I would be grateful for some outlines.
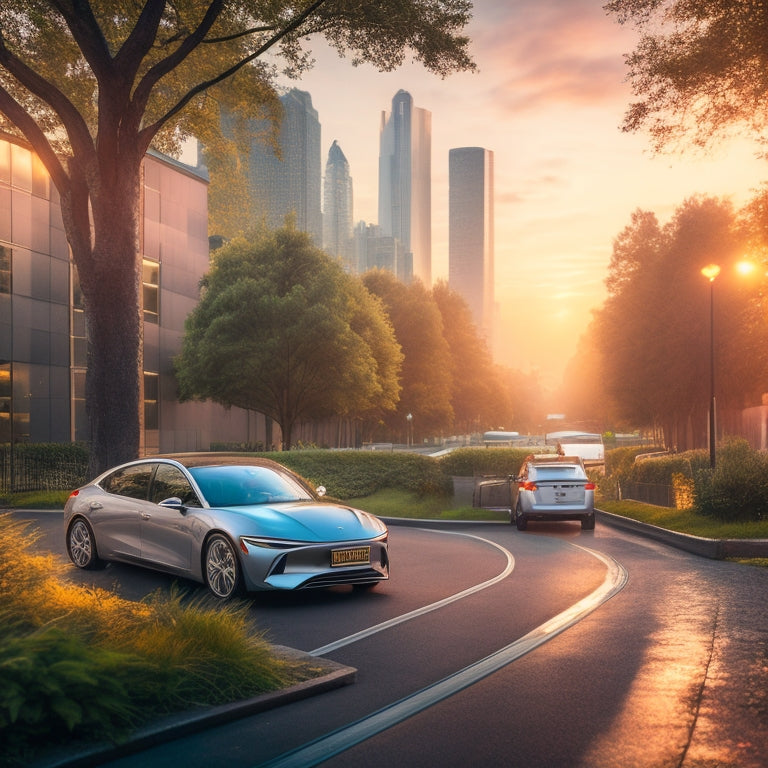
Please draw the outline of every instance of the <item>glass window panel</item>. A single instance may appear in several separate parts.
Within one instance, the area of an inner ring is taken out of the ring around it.
[[[50,301],[69,306],[69,287],[69,263],[54,259],[49,259],[50,279]]]
[[[46,301],[50,300],[51,296],[51,291],[50,258],[46,255],[32,251],[29,257],[31,264],[31,291],[30,295],[34,298]]]
[[[0,246],[0,293],[11,294],[11,249],[7,246]]]
[[[101,484],[105,491],[109,493],[136,499],[147,499],[149,490],[149,483],[153,464],[144,464],[124,468],[116,471],[103,480]]]
[[[45,167],[37,154],[32,154],[32,167],[31,171],[32,175],[32,190],[33,194],[46,200],[49,198],[50,178]]]
[[[12,197],[10,188],[0,187],[0,238],[8,242],[12,242],[12,218],[11,203]],[[2,146],[2,142],[0,142],[0,147]]]
[[[158,404],[159,382],[159,378],[158,374],[144,373],[144,426],[145,430],[155,430],[159,429],[159,409]]]
[[[6,141],[0,140],[0,182],[10,184],[11,178],[11,144]]]
[[[11,148],[11,182],[13,186],[31,192],[32,188],[32,153],[28,150],[12,143]]]
[[[186,476],[176,467],[160,463],[155,474],[152,487],[151,500],[155,503],[174,497],[181,499],[182,503],[189,506],[201,506]]]
[[[50,206],[47,200],[39,198],[33,196],[30,201],[30,217],[31,223],[30,246],[33,250],[46,254],[50,254]]]
[[[17,189],[12,189],[12,230],[11,239],[14,244],[27,248],[31,247],[32,231],[31,196],[28,192],[24,192]]]
[[[157,323],[159,314],[159,263],[145,259],[143,262],[143,302],[144,318],[145,322]]]

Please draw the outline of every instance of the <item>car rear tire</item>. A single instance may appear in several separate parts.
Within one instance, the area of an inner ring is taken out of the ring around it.
[[[582,530],[595,530],[595,517],[594,513],[582,518],[581,523]]]
[[[67,550],[70,560],[79,568],[86,570],[94,570],[102,568],[107,564],[98,557],[95,537],[90,526],[83,518],[77,518],[70,525],[67,534]]]
[[[203,567],[206,585],[215,597],[224,600],[230,599],[242,592],[242,580],[238,558],[233,546],[229,539],[225,536],[220,534],[213,534],[206,543]]]
[[[527,519],[522,513],[519,507],[515,510],[515,523],[518,531],[525,531],[527,528]]]

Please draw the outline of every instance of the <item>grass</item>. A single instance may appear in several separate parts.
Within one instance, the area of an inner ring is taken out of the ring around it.
[[[451,506],[451,499],[439,496],[420,496],[414,493],[395,489],[384,489],[365,497],[356,498],[345,500],[351,505],[381,517],[447,520],[509,521],[509,515],[505,512],[499,512],[468,506]]]
[[[40,491],[20,492],[8,494],[4,496],[0,496],[0,507],[4,506],[9,508],[22,509],[62,509],[72,491]]]
[[[0,743],[4,743],[0,766],[25,765],[47,750],[55,750],[68,743],[119,740],[135,728],[165,714],[244,699],[323,674],[321,667],[277,657],[250,620],[250,603],[245,601],[222,604],[207,597],[191,597],[181,592],[155,593],[140,602],[126,600],[105,589],[79,587],[64,580],[64,561],[51,554],[38,554],[31,551],[40,531],[6,513],[0,515],[0,549],[9,554],[0,561],[0,620],[5,628],[0,639],[0,670],[4,681],[0,692]]]
[[[719,539],[768,539],[768,521],[733,523],[725,523],[713,518],[697,515],[691,509],[680,510],[646,504],[634,501],[625,500],[621,501],[606,501],[598,503],[599,508],[605,511],[674,531],[706,538]]]

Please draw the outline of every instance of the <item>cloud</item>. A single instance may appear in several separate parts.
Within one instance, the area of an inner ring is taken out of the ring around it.
[[[607,17],[600,4],[592,0],[523,0],[505,5],[505,12],[489,8],[486,2],[476,2],[476,17],[473,38],[481,72],[494,80],[492,98],[504,112],[536,111],[551,104],[560,107],[601,105],[607,103],[626,102],[628,87],[624,81],[626,73],[622,53],[630,48],[630,41],[616,22]]]

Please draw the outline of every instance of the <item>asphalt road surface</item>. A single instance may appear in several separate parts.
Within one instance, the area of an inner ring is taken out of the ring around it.
[[[251,601],[254,622],[270,641],[332,659],[359,670],[354,684],[199,733],[108,763],[116,768],[183,765],[187,768],[279,766],[508,766],[512,768],[766,768],[768,759],[768,570],[700,558],[631,534],[617,532],[599,523],[595,532],[582,532],[578,523],[531,524],[526,533],[504,524],[477,524],[435,528],[390,526],[391,580],[366,593],[346,589],[254,595]],[[168,577],[128,566],[113,565],[99,573],[70,570],[72,580],[115,588],[134,599],[173,582]],[[44,533],[39,546],[64,554],[60,514],[30,514]]]

